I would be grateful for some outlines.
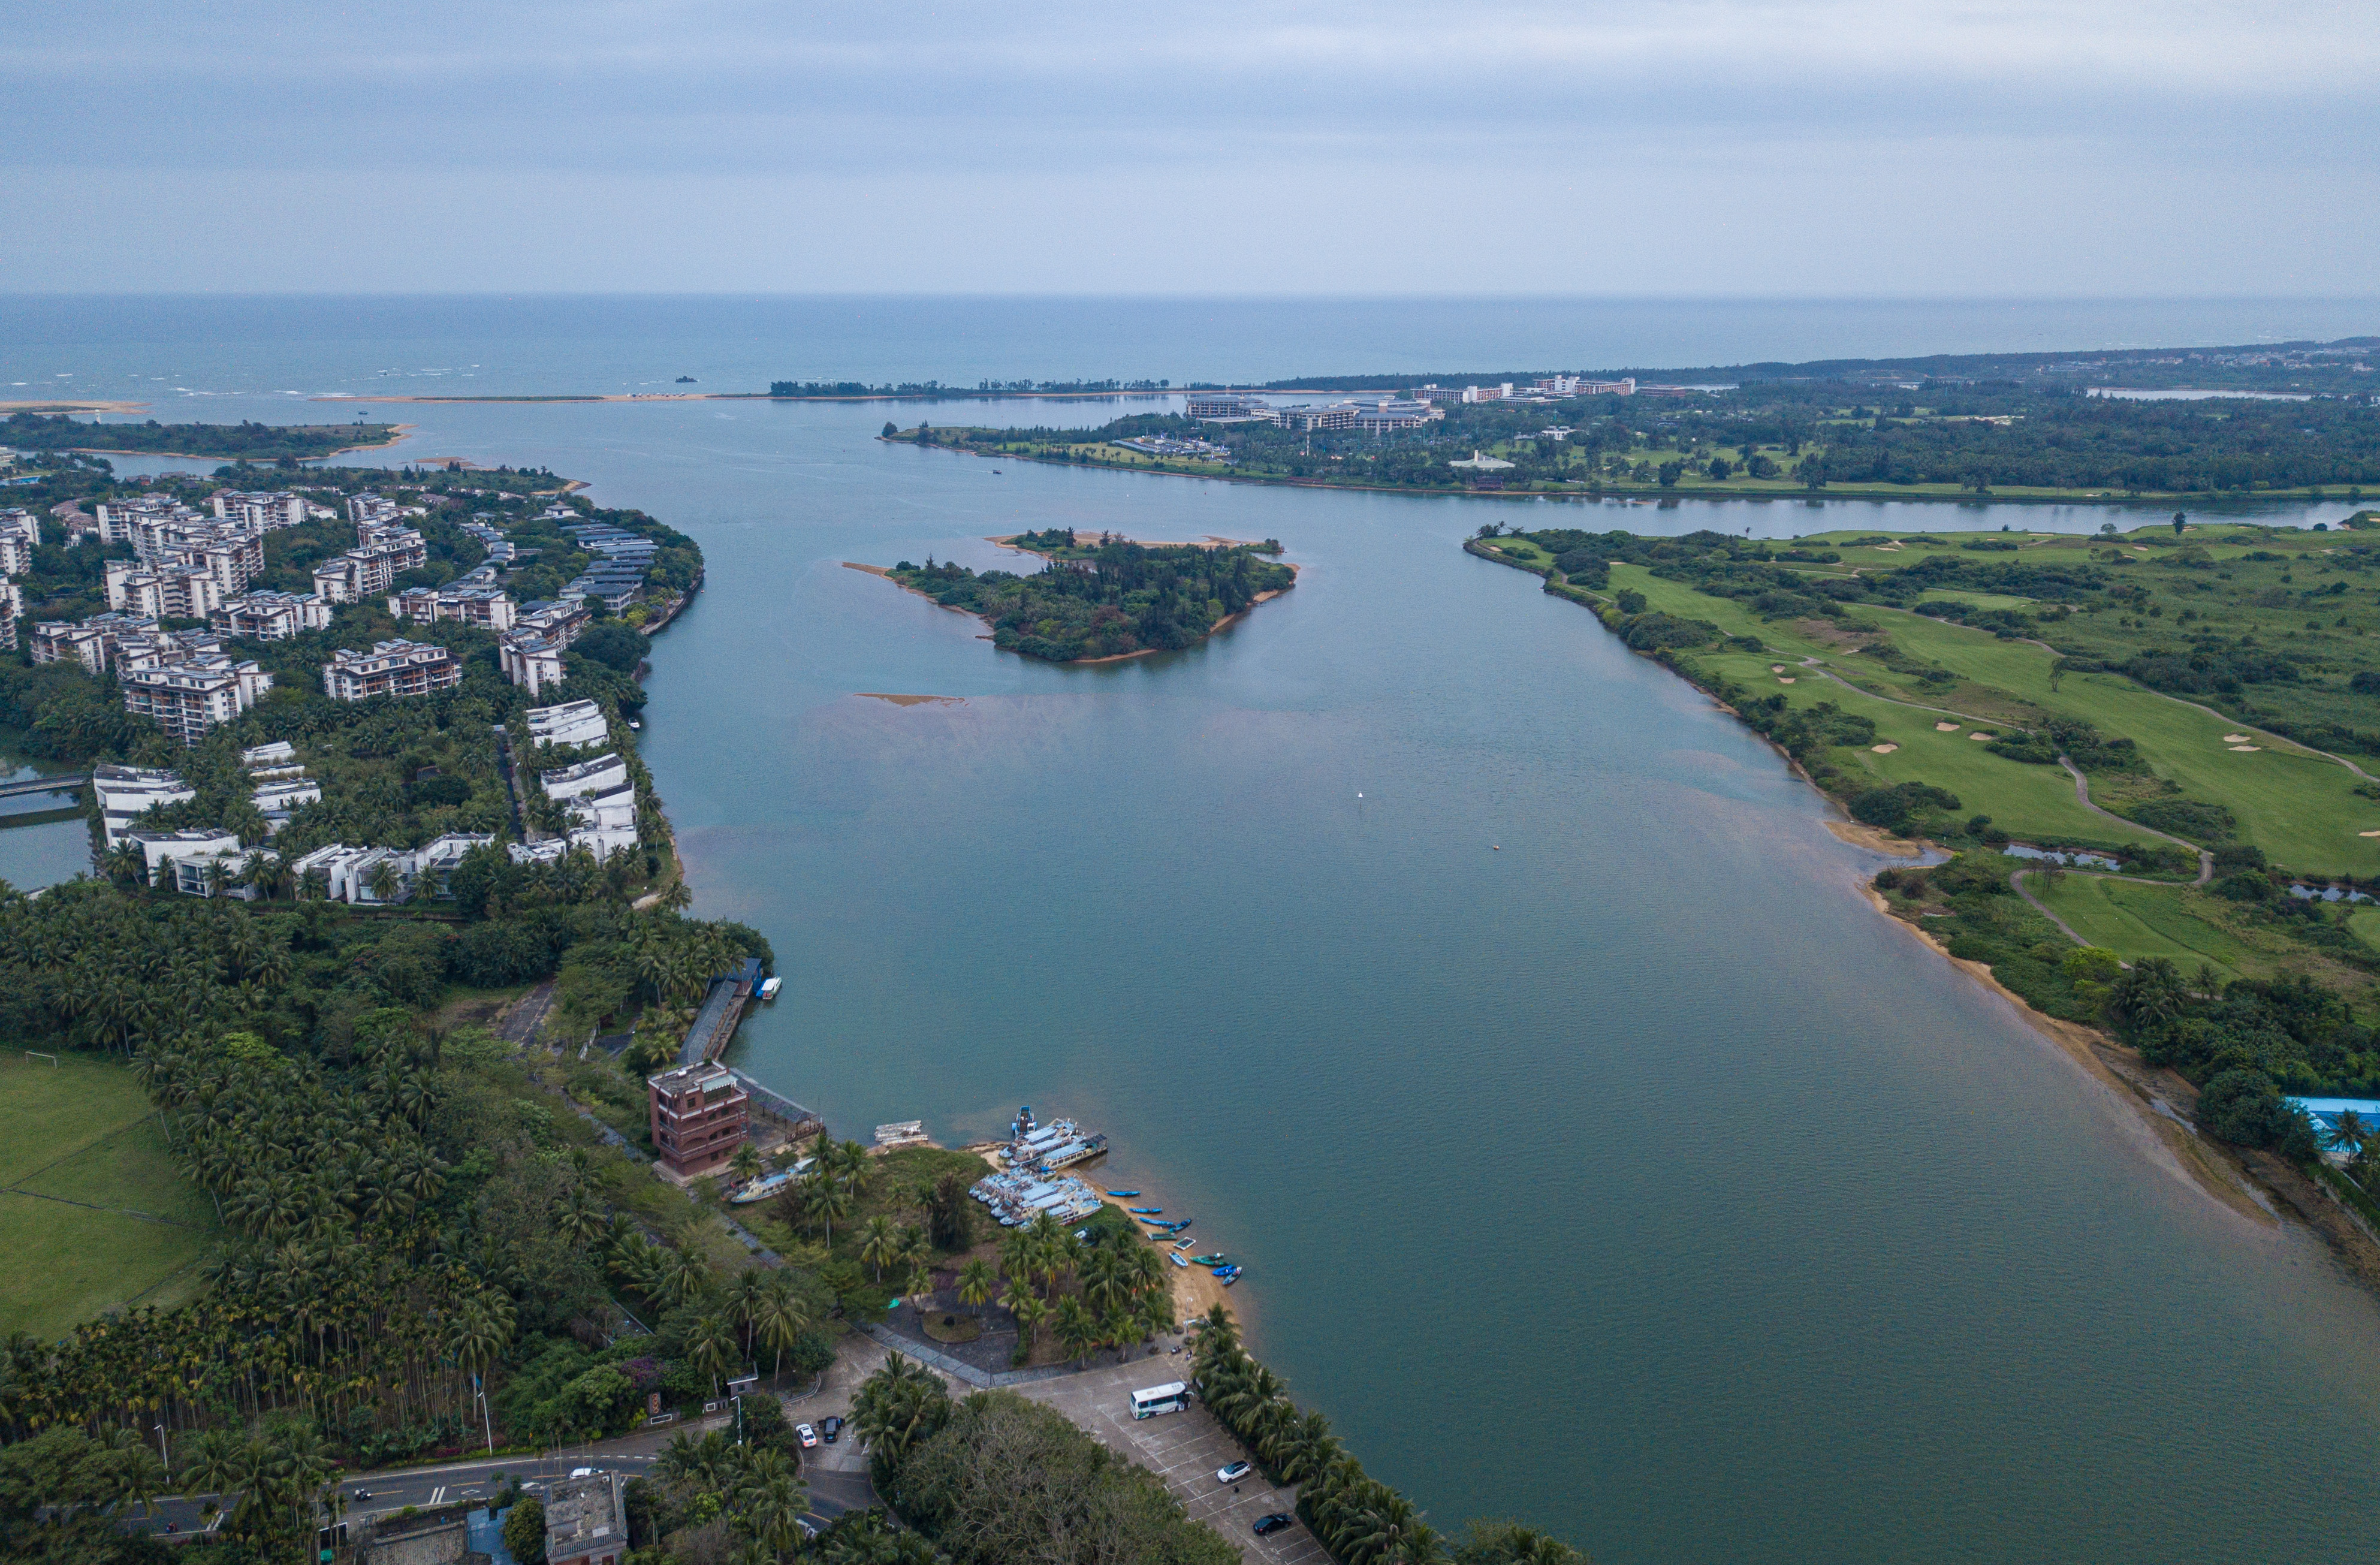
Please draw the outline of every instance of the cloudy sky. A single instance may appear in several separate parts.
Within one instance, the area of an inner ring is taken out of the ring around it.
[[[723,0],[427,0],[371,6],[295,0],[83,0],[14,7],[0,41],[0,290],[650,291],[2076,297],[2380,295],[2380,35],[2369,3],[1925,0],[1579,0],[1570,5],[1389,0],[1177,6]]]

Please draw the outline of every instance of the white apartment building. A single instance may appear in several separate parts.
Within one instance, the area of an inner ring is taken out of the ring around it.
[[[103,814],[103,833],[107,845],[112,848],[128,836],[141,815],[154,806],[186,802],[196,797],[195,791],[185,785],[179,775],[168,770],[106,764],[93,768],[93,788]]]
[[[518,607],[505,592],[493,587],[472,587],[451,584],[443,588],[415,588],[391,596],[388,600],[389,613],[399,620],[425,624],[452,620],[501,633],[514,627]]]
[[[301,496],[288,491],[249,492],[225,491],[211,496],[213,514],[218,517],[242,522],[261,532],[301,526],[309,519],[308,504]]]
[[[514,633],[504,636],[499,646],[500,667],[509,682],[526,688],[532,697],[565,679],[563,645],[543,637]]]
[[[184,746],[193,746],[213,726],[235,720],[271,686],[271,676],[252,661],[237,661],[219,653],[127,671],[120,674],[126,709],[133,715],[150,717]]]
[[[332,604],[318,594],[261,589],[224,601],[210,613],[211,627],[225,635],[265,640],[288,639],[301,631],[328,628],[334,612]]]
[[[608,723],[602,710],[595,701],[580,701],[562,705],[529,709],[525,717],[530,743],[538,748],[552,746],[577,747],[608,743],[609,735]]]
[[[461,682],[462,669],[444,647],[397,639],[376,642],[370,653],[336,649],[333,661],[323,666],[325,691],[333,699],[353,701],[382,696],[404,698],[422,696],[455,687]]]

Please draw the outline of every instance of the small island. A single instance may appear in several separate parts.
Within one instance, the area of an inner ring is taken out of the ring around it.
[[[1004,650],[1059,662],[1098,661],[1194,646],[1249,609],[1293,586],[1296,567],[1278,562],[1281,542],[1138,543],[1107,532],[1088,537],[1060,528],[995,539],[996,543],[1044,557],[1043,569],[1027,576],[998,569],[978,572],[953,563],[903,561],[880,574],[949,608],[978,614],[992,626],[994,646]]]
[[[165,424],[152,419],[140,423],[83,422],[64,412],[18,411],[0,422],[0,444],[26,451],[57,452],[82,451],[252,461],[310,460],[353,450],[380,448],[395,443],[401,427],[392,423],[278,425],[244,421],[238,424]]]

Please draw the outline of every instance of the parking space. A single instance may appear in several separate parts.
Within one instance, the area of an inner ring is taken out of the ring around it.
[[[1214,1474],[1229,1463],[1248,1458],[1237,1440],[1203,1407],[1194,1403],[1186,1412],[1134,1420],[1129,1404],[1132,1389],[1178,1377],[1184,1365],[1182,1358],[1158,1358],[1097,1366],[1081,1374],[1017,1388],[1021,1395],[1052,1408],[1110,1447],[1160,1475],[1195,1519],[1208,1523],[1241,1547],[1245,1559],[1286,1565],[1327,1565],[1328,1555],[1301,1523],[1262,1539],[1253,1535],[1255,1522],[1269,1512],[1293,1512],[1293,1491],[1272,1487],[1257,1470],[1236,1486],[1220,1485]]]

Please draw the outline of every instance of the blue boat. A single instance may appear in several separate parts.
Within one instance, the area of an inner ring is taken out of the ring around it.
[[[1160,1215],[1162,1211],[1162,1207],[1134,1207],[1126,1209],[1135,1215]]]
[[[1107,1190],[1104,1195],[1111,1197],[1127,1199],[1137,1198],[1143,1193],[1138,1190]]]

